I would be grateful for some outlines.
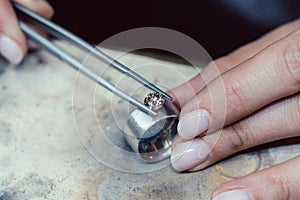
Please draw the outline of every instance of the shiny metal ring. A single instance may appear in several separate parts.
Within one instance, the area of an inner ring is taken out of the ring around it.
[[[156,111],[158,115],[154,117],[149,115],[138,109],[136,109],[130,114],[124,129],[125,134],[124,135],[128,143],[135,152],[139,153],[142,159],[148,162],[157,162],[165,159],[170,156],[171,152],[171,147],[174,137],[177,133],[178,115],[179,112],[175,105],[167,101],[166,101],[162,107]]]

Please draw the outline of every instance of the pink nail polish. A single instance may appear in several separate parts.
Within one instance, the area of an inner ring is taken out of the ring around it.
[[[171,155],[171,161],[173,168],[177,171],[184,171],[192,168],[200,164],[205,161],[208,157],[209,152],[210,154],[210,149],[209,147],[204,141],[200,140],[192,140],[194,141],[189,141],[182,143],[177,144],[174,148]]]
[[[1,55],[7,59],[10,63],[15,64],[19,64],[23,58],[23,53],[21,47],[14,41],[8,37],[4,35],[0,35],[0,51]]]
[[[178,126],[178,133],[182,138],[187,139],[191,139],[204,132],[207,130],[208,130],[210,123],[210,117],[207,111],[203,110],[195,110],[187,114],[179,121]]]

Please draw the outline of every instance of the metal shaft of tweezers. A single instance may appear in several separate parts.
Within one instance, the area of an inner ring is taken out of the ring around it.
[[[73,43],[80,48],[87,51],[91,52],[98,57],[104,62],[110,65],[119,71],[134,79],[150,89],[157,92],[161,93],[166,99],[172,100],[172,97],[145,79],[144,78],[113,58],[106,54],[94,45],[92,45],[81,38],[75,35],[69,31],[60,26],[41,16],[35,13],[16,3],[13,3],[13,6],[20,11],[29,17],[35,20],[34,22],[39,26],[54,36],[68,41]]]
[[[56,46],[51,42],[47,39],[42,36],[38,33],[22,22],[20,22],[20,27],[29,38],[34,42],[55,56],[66,62],[75,69],[82,73],[102,86],[133,105],[137,107],[143,111],[152,115],[156,115],[156,113],[140,102],[134,98],[130,96],[121,90],[117,88],[105,79],[98,75],[93,71],[84,66],[84,65],[74,58]]]

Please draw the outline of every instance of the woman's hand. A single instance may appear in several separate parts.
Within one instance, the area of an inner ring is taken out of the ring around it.
[[[192,170],[190,171],[200,170],[236,152],[261,144],[285,138],[300,136],[300,28],[300,21],[297,20],[278,29],[252,43],[241,48],[229,55],[219,59],[205,68],[201,74],[189,82],[182,85],[172,91],[176,104],[182,107],[178,129],[179,136],[175,140],[172,151],[171,161],[175,170],[179,171]],[[300,156],[277,166],[241,178],[222,185],[213,194],[213,200],[256,199],[300,199]]]
[[[17,64],[20,63],[27,51],[27,41],[25,36],[22,32],[19,27],[17,18],[9,0],[0,0],[0,51],[1,55],[7,59],[7,60],[13,64]],[[19,3],[28,8],[44,16],[44,17],[51,18],[54,12],[51,6],[44,0],[13,0]]]

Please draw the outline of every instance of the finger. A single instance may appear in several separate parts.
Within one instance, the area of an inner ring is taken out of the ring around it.
[[[52,18],[53,14],[54,14],[54,10],[50,4],[45,0],[13,0],[16,2],[33,11],[47,18]]]
[[[287,96],[297,93],[300,89],[300,29],[297,29],[287,37],[275,43],[240,65],[226,72],[222,75],[215,79],[192,100],[185,105],[181,112],[181,120],[179,121],[178,128],[179,135],[184,138],[191,138],[206,131],[213,132],[244,117],[270,103]]]
[[[10,62],[14,64],[18,64],[22,59],[27,49],[25,40],[26,41],[25,37],[19,28],[15,13],[14,12],[9,1],[7,0],[0,0],[0,6],[1,10],[0,15],[0,51],[1,55],[7,59]]]
[[[170,94],[172,95],[174,103],[179,107],[181,107],[196,94],[201,90],[210,82],[218,76],[223,73],[242,63],[273,43],[286,36],[290,33],[296,29],[300,27],[300,21],[299,19],[282,26],[267,34],[263,36],[257,40],[240,48],[233,52],[210,63],[207,67],[202,70],[201,74],[200,74],[188,82],[187,82],[172,90]]]
[[[45,0],[13,0],[16,2],[35,12],[40,15],[46,18],[50,19],[52,18],[54,14],[54,10],[52,6]],[[25,23],[33,29],[40,34],[45,37],[47,37],[47,33],[33,25],[30,24],[30,20],[29,22],[25,17],[24,19],[22,19]],[[36,49],[39,47],[33,43],[29,41],[27,44],[32,49]]]
[[[212,134],[206,135],[201,138],[196,138],[193,140],[185,140],[178,137],[175,140],[172,149],[171,162],[175,170],[180,171],[190,170],[195,171],[200,170],[208,166],[239,151],[253,147],[262,144],[273,141],[291,137],[300,136],[300,94],[298,94],[273,104],[246,118],[234,124]]]
[[[299,185],[300,181],[300,156],[286,162],[270,168],[232,181],[224,184],[218,187],[215,191],[212,196],[212,200],[230,200],[234,199],[247,200],[257,200],[262,199],[283,200],[283,199],[290,200],[296,200],[300,199],[300,189]]]
[[[20,63],[27,50],[27,45],[25,36],[19,28],[17,18],[13,9],[9,1],[7,0],[0,0],[0,6],[1,10],[0,15],[0,54],[4,57],[9,61],[14,64]],[[18,0],[19,3],[47,17],[51,16],[53,13],[53,9],[45,1],[39,0]]]

